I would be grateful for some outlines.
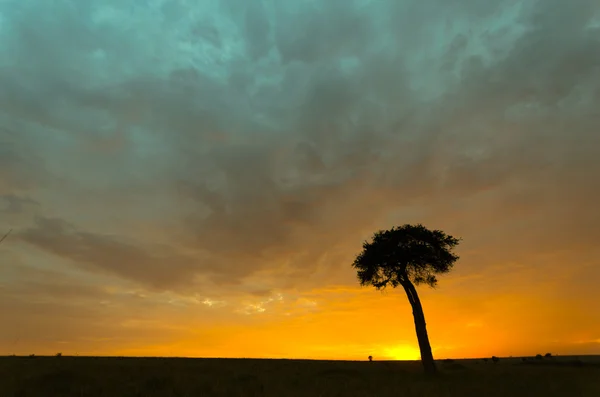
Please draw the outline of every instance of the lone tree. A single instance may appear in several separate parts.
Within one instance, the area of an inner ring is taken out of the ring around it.
[[[426,284],[433,288],[437,283],[436,275],[449,272],[459,257],[452,252],[453,248],[459,244],[460,240],[439,230],[430,230],[420,224],[412,225],[406,224],[400,227],[394,227],[389,230],[380,230],[373,235],[371,242],[365,241],[363,245],[363,251],[357,256],[352,265],[357,271],[357,276],[362,286],[369,285],[373,286],[378,290],[385,289],[389,284],[394,288],[400,285],[405,291],[412,309],[417,337],[421,355],[421,360],[426,374],[433,375],[437,373],[427,332],[423,309],[416,290],[415,285]]]

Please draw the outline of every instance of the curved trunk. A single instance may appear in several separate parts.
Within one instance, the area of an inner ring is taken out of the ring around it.
[[[425,318],[422,306],[416,290],[414,286],[410,281],[405,281],[402,285],[407,295],[409,301],[412,307],[416,333],[420,350],[421,358],[425,373],[429,375],[433,375],[437,373],[437,369],[434,360],[427,332]]]

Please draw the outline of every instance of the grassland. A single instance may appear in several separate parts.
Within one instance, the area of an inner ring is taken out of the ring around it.
[[[501,359],[498,363],[471,360],[439,361],[441,373],[435,380],[423,377],[419,362],[383,362],[235,359],[134,358],[64,357],[0,357],[0,397],[51,397],[66,396],[89,397],[140,397],[269,396],[277,397],[318,396],[431,397],[468,396],[487,397],[553,396],[568,397],[600,397],[600,357],[589,356],[584,358],[564,357],[540,360]]]

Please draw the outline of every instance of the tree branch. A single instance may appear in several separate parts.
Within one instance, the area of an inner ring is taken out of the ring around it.
[[[1,243],[9,236],[12,231],[12,229],[11,229],[0,239],[0,243]]]

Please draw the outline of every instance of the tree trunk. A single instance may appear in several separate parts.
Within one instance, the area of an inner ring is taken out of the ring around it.
[[[421,358],[425,373],[428,375],[434,375],[437,373],[437,369],[434,360],[427,332],[425,318],[422,306],[416,290],[414,286],[410,281],[405,281],[402,285],[408,297],[410,303],[412,307],[416,333],[420,350]]]

